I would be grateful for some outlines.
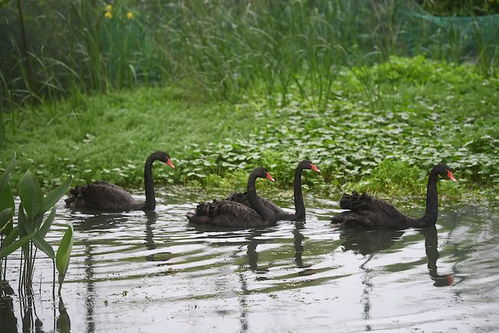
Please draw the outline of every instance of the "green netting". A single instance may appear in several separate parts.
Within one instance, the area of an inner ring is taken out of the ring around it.
[[[481,51],[485,49],[493,54],[497,50],[499,26],[499,14],[480,16],[436,16],[429,13],[422,8],[418,3],[413,0],[399,1],[398,4],[396,14],[400,22],[404,22],[404,32],[402,36],[405,41],[411,42],[411,48],[417,47],[420,42],[426,38],[430,37],[429,42],[437,42],[440,40],[444,43],[456,47],[469,56],[477,55]]]

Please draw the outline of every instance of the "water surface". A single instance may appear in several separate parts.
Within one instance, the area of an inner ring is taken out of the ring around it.
[[[45,331],[67,331],[68,324],[73,332],[166,332],[244,331],[259,332],[303,331],[324,332],[395,331],[454,331],[458,332],[495,331],[499,328],[499,216],[497,208],[462,205],[450,207],[443,203],[436,228],[396,230],[343,230],[329,223],[330,216],[340,211],[335,201],[306,198],[308,208],[306,224],[282,221],[272,228],[256,230],[220,230],[201,228],[188,224],[184,214],[194,209],[198,194],[162,194],[156,213],[132,212],[121,214],[90,215],[72,212],[58,204],[58,214],[49,238],[50,243],[58,244],[68,222],[74,223],[75,235],[73,256],[62,294],[66,312],[52,300],[52,265],[48,259],[38,259],[35,276],[35,294],[33,311]],[[15,327],[1,332],[22,331],[24,312],[21,300],[13,296],[14,313],[1,313],[3,327]],[[16,286],[18,254],[11,256],[8,274],[11,285]],[[414,215],[422,214],[423,209],[409,210]],[[292,205],[290,200],[282,203],[286,208]]]

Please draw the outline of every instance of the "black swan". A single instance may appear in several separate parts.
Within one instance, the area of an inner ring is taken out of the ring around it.
[[[352,195],[344,194],[340,201],[340,207],[349,211],[341,213],[332,218],[332,223],[341,223],[344,225],[353,225],[367,227],[392,227],[396,228],[423,227],[433,225],[436,223],[438,212],[438,204],[437,183],[439,175],[447,178],[455,182],[456,180],[450,169],[446,164],[441,163],[434,166],[430,173],[427,186],[426,211],[423,217],[417,219],[411,218],[403,214],[391,205],[383,201],[374,198],[366,194],[359,195],[356,191]]]
[[[268,171],[262,167],[258,167],[251,172],[248,179],[247,190],[249,200],[251,207],[245,205],[237,202],[226,200],[213,200],[213,202],[199,204],[196,209],[195,213],[188,213],[186,216],[190,222],[200,224],[206,224],[218,226],[229,227],[247,228],[264,227],[270,226],[276,223],[275,215],[271,210],[264,206],[258,198],[256,191],[255,184],[257,178],[265,178],[273,182],[274,180]]]
[[[275,215],[276,220],[303,221],[305,220],[305,208],[301,186],[301,177],[304,169],[309,169],[319,173],[321,171],[310,160],[304,160],[300,162],[295,170],[294,183],[294,197],[295,213],[289,213],[283,210],[278,206],[269,200],[258,196],[258,198],[264,206],[272,210]],[[234,201],[250,207],[247,192],[243,193],[233,193],[225,200]]]
[[[98,181],[88,185],[75,187],[70,192],[69,198],[65,199],[66,206],[74,210],[87,211],[114,212],[137,210],[153,211],[156,205],[154,188],[154,184],[152,176],[152,165],[154,161],[158,160],[163,162],[172,168],[175,168],[169,156],[166,152],[158,151],[149,155],[145,163],[144,172],[145,202],[137,201],[124,189],[116,185],[103,181]]]

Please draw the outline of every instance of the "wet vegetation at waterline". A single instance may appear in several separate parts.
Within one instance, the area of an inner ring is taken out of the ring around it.
[[[69,264],[73,239],[73,230],[70,224],[59,244],[57,254],[45,238],[52,225],[56,212],[55,205],[66,192],[70,186],[71,178],[69,178],[46,196],[43,195],[37,180],[31,172],[27,171],[21,180],[18,190],[20,201],[16,214],[14,198],[9,182],[10,171],[14,168],[16,160],[15,155],[0,179],[0,297],[5,297],[14,293],[14,291],[6,279],[6,270],[9,263],[8,256],[17,250],[21,248],[21,259],[19,263],[19,280],[18,288],[19,292],[27,296],[32,295],[33,287],[33,277],[38,251],[42,252],[52,260],[54,267],[54,292],[55,290],[55,266],[58,272],[59,295]]]

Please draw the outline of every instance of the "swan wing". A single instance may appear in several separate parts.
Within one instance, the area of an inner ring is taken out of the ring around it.
[[[214,200],[213,202],[205,203],[198,205],[194,214],[188,214],[187,217],[189,221],[195,223],[216,225],[218,226],[248,228],[269,226],[271,223],[263,218],[253,209],[241,203],[228,200]]]
[[[340,200],[340,207],[344,209],[348,209],[352,211],[352,212],[356,212],[362,215],[366,215],[366,212],[375,212],[382,215],[385,215],[391,218],[397,218],[406,217],[392,205],[382,200],[376,199],[371,196],[367,194],[360,194],[354,191],[351,195],[345,193]]]
[[[136,201],[127,191],[120,187],[106,182],[95,182],[97,183],[90,184],[86,186],[80,187],[79,195],[77,199],[83,201],[84,208],[92,210],[109,211],[117,211],[130,209],[130,204],[135,204]]]
[[[283,220],[292,218],[295,214],[288,213],[282,209],[277,205],[271,201],[261,197],[262,196],[257,196],[258,200],[267,208],[271,210],[275,215],[277,220]],[[239,193],[235,192],[230,195],[226,200],[235,202],[240,203],[251,208],[247,194],[247,192]]]

